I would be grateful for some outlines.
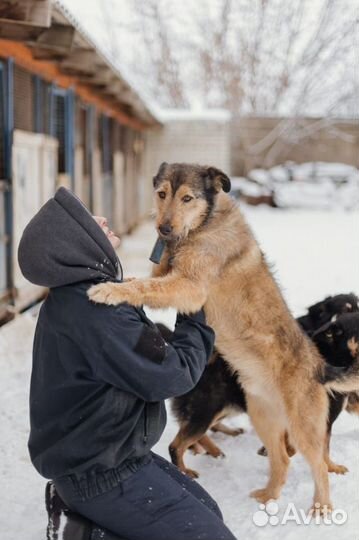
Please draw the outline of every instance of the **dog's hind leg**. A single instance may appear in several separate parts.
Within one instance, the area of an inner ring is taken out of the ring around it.
[[[255,430],[267,449],[270,465],[270,473],[268,482],[266,487],[252,492],[250,495],[260,502],[264,503],[271,499],[277,499],[280,495],[282,487],[286,481],[288,468],[290,462],[286,448],[285,435],[285,425],[280,420],[279,416],[275,410],[268,405],[268,403],[258,396],[253,396],[248,393],[247,397],[248,413]]]
[[[304,457],[310,465],[315,484],[315,488],[313,504],[313,510],[320,513],[323,513],[332,509],[330,498],[328,470],[328,466],[324,458],[326,450],[327,414],[328,399],[324,388],[318,385],[312,393],[312,400],[310,406],[311,415],[305,413],[303,406],[289,412],[290,426],[290,436],[294,440],[296,448]],[[303,416],[307,419],[303,422]]]
[[[329,473],[344,474],[349,470],[343,465],[339,465],[333,462],[330,457],[330,443],[333,423],[334,423],[344,408],[346,404],[346,396],[334,392],[328,396],[329,398],[329,413],[328,417],[326,439],[325,443],[324,458],[327,464]]]
[[[331,460],[330,455],[330,445],[331,433],[331,429],[329,430],[327,434],[326,439],[324,455],[324,459],[328,467],[328,472],[342,475],[348,472],[348,468],[346,466],[337,464]]]
[[[207,451],[205,452],[215,458],[220,457],[225,457],[225,455],[221,450],[212,440],[208,435],[203,435],[199,440],[200,445]]]
[[[214,432],[220,432],[233,437],[237,436],[244,433],[244,430],[241,428],[231,428],[227,426],[221,422],[218,422],[212,426],[211,429]]]
[[[200,455],[205,453],[205,449],[201,446],[199,442],[196,442],[190,446],[189,449],[193,455]]]
[[[185,466],[184,459],[184,452],[192,446],[196,445],[200,441],[201,437],[205,434],[207,426],[204,431],[196,431],[194,434],[191,424],[182,425],[174,440],[170,443],[169,448],[169,452],[171,459],[172,463],[178,467],[182,472],[193,478],[198,478],[199,476],[198,472],[194,470],[190,469]]]

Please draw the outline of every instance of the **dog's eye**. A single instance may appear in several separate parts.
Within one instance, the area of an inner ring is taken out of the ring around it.
[[[332,331],[327,331],[325,334],[325,335],[328,339],[332,339],[333,337]]]
[[[189,202],[194,198],[188,195],[185,195],[182,199],[182,201],[186,203]]]
[[[163,191],[160,191],[159,193],[158,191],[158,195],[161,199],[165,199],[166,195],[167,194]]]

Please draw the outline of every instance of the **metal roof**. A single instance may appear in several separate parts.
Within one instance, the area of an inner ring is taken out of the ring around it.
[[[109,114],[121,116],[124,122],[128,121],[141,127],[161,124],[161,121],[146,97],[133,84],[113,61],[101,45],[87,31],[61,0],[11,0],[0,7],[0,42],[3,54],[12,56],[20,65],[52,80],[57,80],[60,85],[71,85],[78,88],[78,93],[86,94],[88,100],[97,100],[99,106]]]
[[[104,65],[108,66],[123,86],[123,91],[119,89],[118,96],[119,101],[128,100],[140,118],[150,123],[156,123],[160,125],[161,121],[148,100],[139,89],[135,88],[133,84],[123,75],[100,44],[91,36],[76,18],[68,9],[61,0],[53,0],[53,10],[52,17],[60,21],[65,24],[69,24],[75,28],[78,34],[75,38],[75,43],[77,38],[79,45],[82,41],[85,46],[92,48],[98,58]],[[59,15],[62,14],[62,21]]]

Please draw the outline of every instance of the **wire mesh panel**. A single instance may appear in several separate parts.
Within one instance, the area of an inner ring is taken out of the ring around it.
[[[44,80],[37,76],[33,76],[34,102],[34,131],[41,133],[50,134],[50,118],[51,96],[51,85]]]
[[[93,155],[95,144],[94,126],[96,117],[95,111],[93,106],[87,104],[85,114],[85,135],[84,146],[85,150],[84,155],[84,201],[92,213],[94,211],[93,190],[94,175],[93,166]]]
[[[75,117],[74,119],[75,105],[74,93],[71,89],[65,90],[52,84],[50,95],[50,134],[58,140],[58,164],[59,180],[62,184],[74,189],[74,169]]]
[[[14,67],[14,128],[26,131],[34,131],[34,84],[32,74],[20,67],[16,65]]]
[[[117,122],[113,122],[113,147],[114,151],[113,156],[113,177],[114,193],[113,197],[114,213],[114,230],[118,233],[122,234],[126,231],[125,214],[125,168],[123,148],[123,135],[122,126]]]
[[[51,85],[45,81],[42,81],[41,88],[41,97],[42,119],[42,123],[43,127],[42,131],[47,134],[50,134],[50,125],[51,103]]]
[[[128,231],[136,225],[138,217],[138,195],[139,197],[138,189],[135,158],[134,148],[135,138],[135,131],[126,127],[124,130],[124,141],[125,163],[125,197],[126,201],[125,214],[125,220]]]
[[[59,144],[58,149],[58,170],[61,174],[66,172],[65,155],[65,96],[63,95],[55,94],[53,97],[53,116],[52,120],[53,124],[53,134],[57,139]]]
[[[4,64],[0,60],[0,180],[5,178],[5,136],[4,138],[5,130],[5,85],[5,68]]]
[[[100,118],[100,132],[101,130],[100,141],[102,144],[101,151],[102,187],[103,194],[102,198],[103,204],[103,212],[112,228],[114,225],[114,212],[113,197],[114,193],[113,180],[113,163],[112,140],[112,121],[109,117],[102,115]]]
[[[83,202],[88,206],[88,189],[85,190],[85,168],[86,164],[85,153],[85,143],[86,121],[86,107],[79,98],[75,98],[74,123],[74,147],[74,191]]]
[[[9,262],[11,258],[9,247],[9,235],[8,228],[9,220],[7,220],[8,214],[9,197],[10,193],[9,188],[9,176],[10,172],[9,163],[9,150],[8,146],[9,142],[8,138],[9,134],[9,122],[11,123],[12,117],[9,113],[11,105],[9,103],[9,92],[12,88],[9,84],[9,62],[0,62],[0,319],[5,308],[1,300],[9,291],[9,280],[10,266]]]

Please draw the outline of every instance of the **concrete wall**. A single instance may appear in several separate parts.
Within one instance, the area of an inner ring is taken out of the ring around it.
[[[287,161],[293,161],[299,163],[310,161],[341,162],[359,167],[359,122],[338,119],[328,126],[320,119],[296,119],[300,131],[308,130],[308,135],[295,142],[284,133],[279,142],[274,138],[271,144],[264,149],[252,151],[252,147],[269,135],[274,128],[279,125],[283,118],[251,117],[230,120],[230,114],[222,110],[203,111],[196,113],[190,111],[172,110],[163,112],[163,127],[150,130],[146,135],[146,147],[144,169],[145,176],[151,179],[162,162],[192,162],[216,166],[233,175],[244,175],[254,167],[269,167]],[[146,182],[146,191],[142,194],[148,202],[151,198],[152,182]],[[321,127],[312,132],[312,122]],[[290,134],[296,133],[294,127]]]
[[[175,111],[164,113],[164,127],[157,129],[153,129],[146,134],[146,173],[152,178],[157,171],[159,166],[163,161],[172,162],[183,162],[213,165],[222,169],[226,172],[230,172],[230,133],[229,114],[224,111],[205,111],[201,114],[186,113],[185,111]]]
[[[299,163],[310,161],[341,162],[359,167],[359,122],[355,120],[351,121],[337,119],[334,124],[324,126],[296,144],[289,142],[285,134],[280,143],[274,150],[272,144],[265,150],[254,153],[249,149],[269,134],[282,119],[274,118],[248,117],[231,121],[231,171],[233,175],[243,175],[253,168],[258,167],[269,167],[289,160]],[[300,129],[309,127],[313,122],[318,122],[318,119],[299,119]]]

